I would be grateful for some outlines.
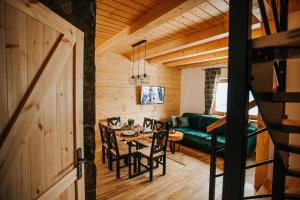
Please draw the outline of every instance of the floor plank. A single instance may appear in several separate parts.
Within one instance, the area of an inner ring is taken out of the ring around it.
[[[133,199],[146,200],[159,200],[172,199],[176,200],[187,199],[208,199],[209,175],[209,162],[210,158],[208,154],[182,146],[180,152],[176,152],[172,157],[168,151],[167,168],[167,174],[162,177],[162,167],[155,170],[153,182],[149,182],[149,177],[148,173],[144,174],[140,176],[129,180],[127,168],[121,169],[121,179],[116,179],[115,171],[108,171],[107,164],[103,164],[100,160],[101,152],[97,152],[96,156],[97,172],[97,190],[96,192],[97,200],[109,199],[114,200],[124,199],[129,200]],[[256,193],[253,187],[254,173],[254,169],[247,171],[246,178],[245,192],[248,196]],[[222,178],[218,178],[216,184],[216,196],[218,200],[220,197],[222,186]],[[223,164],[223,160],[218,158],[217,164],[218,168],[217,171],[222,173]],[[246,162],[253,163],[253,157]]]

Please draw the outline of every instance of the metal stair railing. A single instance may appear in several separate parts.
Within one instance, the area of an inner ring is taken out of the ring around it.
[[[293,145],[289,144],[289,134],[300,134],[300,121],[289,121],[285,115],[285,103],[288,102],[300,103],[300,92],[286,92],[286,77],[287,59],[300,58],[300,29],[291,30],[287,31],[288,13],[288,0],[270,0],[271,4],[276,33],[272,34],[264,0],[258,0],[264,26],[266,36],[259,38],[250,40],[250,45],[243,43],[234,41],[235,37],[240,37],[238,40],[247,38],[251,26],[248,20],[248,30],[239,30],[246,28],[243,25],[250,17],[250,9],[251,1],[230,0],[230,35],[234,34],[229,40],[229,84],[232,83],[230,97],[237,103],[236,93],[238,81],[230,81],[235,78],[243,81],[242,86],[247,80],[243,74],[251,72],[249,86],[266,126],[265,130],[268,130],[275,147],[274,154],[274,159],[267,160],[247,166],[242,170],[246,157],[238,153],[232,154],[234,149],[242,149],[242,145],[239,146],[234,148],[228,144],[227,157],[230,160],[239,161],[235,158],[241,159],[241,166],[235,165],[231,170],[228,162],[226,166],[226,153],[225,156],[225,162],[224,173],[216,174],[216,160],[217,152],[224,151],[225,146],[217,147],[217,133],[212,125],[209,130],[212,131],[210,176],[209,199],[212,200],[215,198],[215,182],[216,178],[225,175],[223,187],[223,199],[255,199],[271,197],[275,200],[287,199],[300,199],[300,195],[285,193],[285,176],[292,176],[300,179],[300,169],[289,169],[288,160],[289,153],[293,153],[300,154],[300,145]],[[243,190],[240,184],[244,179],[245,170],[260,165],[273,163],[273,173],[272,194],[263,194],[243,197]],[[232,115],[229,121],[230,130],[234,130],[232,124],[234,121],[232,116],[240,116],[244,120],[243,115],[246,110],[238,111],[229,110]],[[238,67],[238,65],[245,64],[244,68],[238,72],[235,72],[233,66]],[[276,77],[277,85],[274,92],[273,85],[273,69]],[[246,136],[234,137],[229,134],[230,138],[246,143],[241,139]],[[247,71],[246,63],[253,65],[259,64],[259,67],[253,66]],[[274,66],[265,66],[260,65],[272,61]],[[245,101],[245,89],[239,90],[244,96],[240,98]],[[264,131],[260,130],[247,137],[252,137]],[[268,84],[260,82],[258,80],[266,80],[265,76],[267,76]],[[227,118],[222,118],[221,126],[226,123]],[[239,131],[243,130],[240,124],[236,127]],[[241,37],[238,33],[244,33],[247,37]],[[233,186],[239,188],[235,191],[232,191]],[[240,52],[240,57],[232,56]],[[243,120],[237,120],[241,125]],[[242,104],[238,104],[240,110]],[[251,50],[249,54],[247,48]],[[251,54],[251,58],[246,56]],[[232,173],[236,171],[240,174]],[[234,174],[238,176],[233,178]],[[232,182],[232,185],[226,185]],[[236,14],[232,14],[234,10]],[[226,176],[226,168],[228,172]]]

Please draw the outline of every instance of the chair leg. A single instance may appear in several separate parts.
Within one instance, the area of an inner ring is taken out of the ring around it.
[[[151,159],[150,162],[150,172],[149,170],[150,174],[150,181],[154,180],[153,179],[153,159]]]
[[[166,155],[164,155],[163,158],[163,175],[167,174],[166,173]]]
[[[124,164],[127,165],[128,163],[128,158],[125,158],[124,160]]]
[[[134,155],[134,173],[138,172],[137,171],[137,165],[136,167],[137,163],[137,155]],[[131,164],[130,162],[129,164]]]
[[[107,151],[108,161],[108,167],[111,172],[113,169],[113,158],[109,150]]]
[[[120,161],[117,157],[116,162],[117,166],[116,167],[116,174],[117,178],[120,178]]]
[[[105,151],[105,147],[102,146],[102,163],[105,163],[105,158],[106,154]]]
[[[140,167],[141,162],[141,158],[139,154],[137,155],[138,159],[138,172],[142,171],[141,170],[141,165]]]

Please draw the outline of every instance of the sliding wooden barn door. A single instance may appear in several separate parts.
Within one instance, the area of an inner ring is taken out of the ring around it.
[[[78,168],[82,168],[78,153],[83,147],[83,39],[83,33],[62,19],[37,1],[23,0],[0,0],[0,135],[0,199],[6,200],[49,199],[84,199],[84,177],[80,177]]]

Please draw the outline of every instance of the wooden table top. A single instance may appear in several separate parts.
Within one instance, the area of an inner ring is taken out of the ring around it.
[[[116,136],[117,136],[123,139],[128,142],[131,142],[141,140],[147,138],[151,138],[153,137],[153,133],[152,132],[150,133],[141,133],[135,136],[125,136],[121,134],[125,131],[127,130],[118,130],[116,131],[115,132]]]
[[[183,133],[179,131],[175,131],[175,133],[171,133],[170,131],[168,138],[169,141],[179,141],[183,139]]]

